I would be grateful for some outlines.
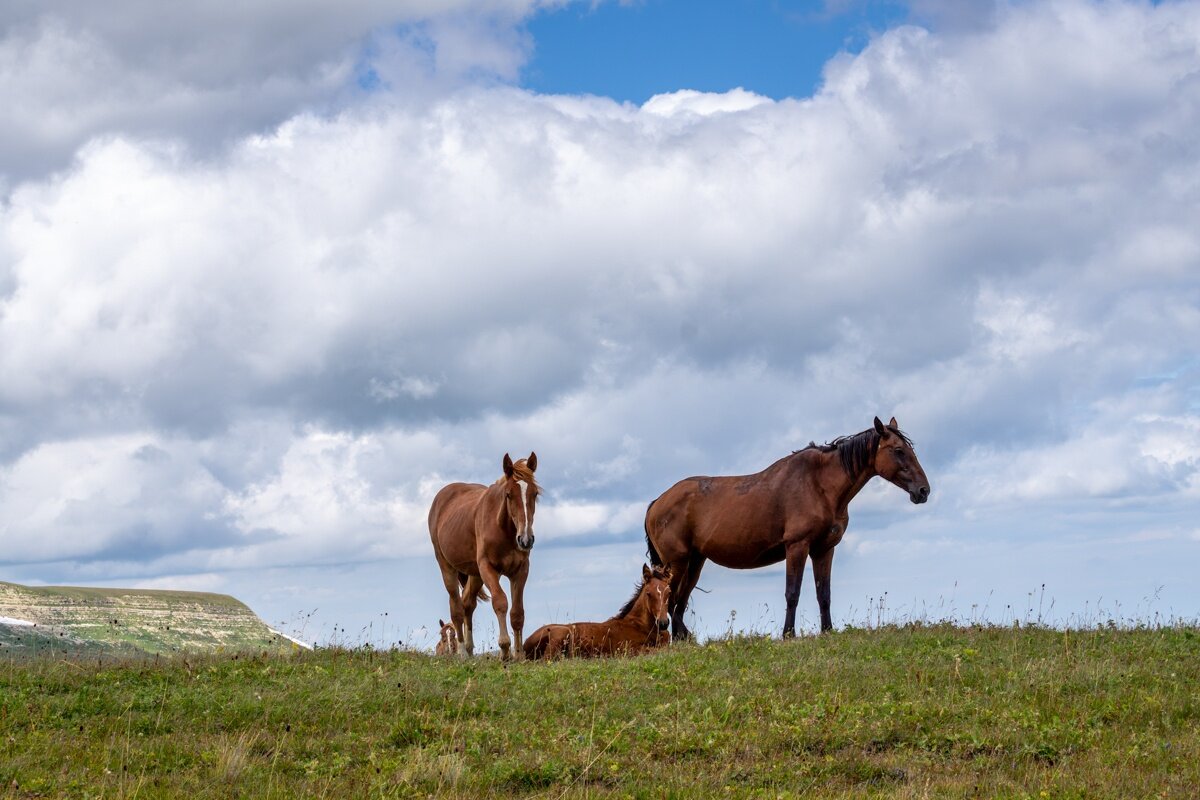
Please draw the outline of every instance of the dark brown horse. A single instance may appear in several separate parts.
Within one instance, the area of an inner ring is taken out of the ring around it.
[[[509,659],[511,646],[506,619],[510,605],[500,583],[500,576],[508,577],[512,596],[511,625],[518,645],[516,656],[521,656],[520,644],[524,619],[523,592],[529,569],[529,553],[534,544],[533,521],[540,489],[534,478],[537,462],[536,453],[515,462],[506,453],[503,460],[504,475],[490,486],[454,482],[442,488],[434,498],[428,520],[431,539],[450,602],[451,621],[466,654],[473,655],[472,619],[478,598],[488,599],[484,586],[490,594],[499,629],[499,644],[503,659]]]
[[[728,477],[693,477],[680,481],[651,503],[646,515],[645,530],[651,563],[669,565],[674,571],[672,617],[674,638],[686,639],[690,634],[683,621],[684,611],[706,559],[728,568],[749,569],[786,561],[784,637],[795,636],[795,613],[805,562],[811,554],[823,632],[831,629],[830,578],[834,548],[840,542],[848,524],[848,505],[870,479],[877,475],[905,490],[914,504],[927,502],[930,485],[907,436],[899,430],[894,416],[886,426],[876,417],[872,428],[822,445],[811,444],[753,475]]]
[[[669,613],[671,572],[669,568],[643,566],[643,579],[630,599],[618,613],[606,622],[592,623],[552,624],[539,628],[524,643],[524,652],[529,659],[543,658],[549,660],[560,657],[587,657],[620,654],[624,655],[640,653],[670,642],[669,625]]]

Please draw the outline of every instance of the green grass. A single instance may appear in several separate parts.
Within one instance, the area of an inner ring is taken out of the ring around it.
[[[852,630],[787,642],[737,637],[700,646],[684,645],[640,658],[504,666],[492,657],[458,661],[404,651],[324,650],[291,656],[243,654],[119,662],[85,658],[0,661],[0,797],[145,797],[820,797],[1191,798],[1200,784],[1200,630],[1190,627],[1061,631],[1039,628],[962,628],[945,625]]]

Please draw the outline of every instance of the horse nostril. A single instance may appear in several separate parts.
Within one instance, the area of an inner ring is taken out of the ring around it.
[[[923,499],[928,498],[930,491],[929,487],[921,487],[918,491],[919,494]]]

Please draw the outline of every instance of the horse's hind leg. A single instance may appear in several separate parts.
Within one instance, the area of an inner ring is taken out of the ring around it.
[[[481,579],[477,576],[468,576],[463,591],[464,624],[463,629],[463,645],[468,655],[473,655],[473,615],[478,603],[479,593],[483,585]]]
[[[449,598],[451,621],[454,627],[459,643],[465,646],[464,637],[464,608],[461,596],[457,571],[448,565],[443,563],[439,557],[439,566]]]
[[[832,547],[819,555],[813,555],[813,573],[821,619],[821,629],[822,633],[830,631],[833,627],[831,617],[830,605],[831,601],[830,592],[831,569],[834,552]]]
[[[697,553],[692,553],[688,559],[671,565],[674,576],[671,601],[672,640],[683,641],[691,638],[691,633],[684,623],[683,619],[690,596],[697,584],[706,559]]]

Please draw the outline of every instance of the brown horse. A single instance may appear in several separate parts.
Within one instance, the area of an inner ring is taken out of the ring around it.
[[[844,436],[820,446],[813,443],[753,475],[728,477],[692,477],[677,483],[649,505],[644,525],[651,563],[669,565],[674,570],[672,616],[674,637],[681,640],[691,635],[683,621],[684,611],[706,559],[732,569],[758,568],[786,560],[786,611],[783,636],[795,636],[795,613],[805,562],[811,554],[823,633],[833,628],[830,613],[830,577],[834,548],[840,542],[848,524],[848,505],[871,478],[878,475],[908,492],[914,504],[927,502],[930,485],[907,436],[899,430],[894,416],[886,427],[876,416],[873,427],[854,435]]]
[[[440,619],[439,620],[440,631],[439,636],[439,640],[435,648],[435,655],[453,655],[459,653],[457,633],[453,625]]]
[[[634,594],[617,615],[605,622],[595,623],[552,624],[539,628],[524,643],[524,652],[529,659],[543,658],[549,660],[559,657],[583,657],[640,653],[670,642],[669,625],[669,613],[671,572],[669,568],[643,566],[643,580],[637,587]]]
[[[515,462],[506,453],[503,460],[503,476],[490,486],[454,482],[442,488],[434,498],[428,517],[430,536],[450,602],[450,612],[458,641],[469,656],[474,652],[472,629],[473,615],[478,598],[488,599],[484,586],[489,592],[499,628],[499,644],[503,659],[509,659],[511,643],[506,622],[510,604],[500,584],[500,576],[508,576],[512,597],[511,623],[518,646],[517,657],[521,656],[520,645],[524,619],[523,592],[529,569],[529,553],[534,544],[533,521],[540,488],[533,477],[537,466],[536,453]]]

